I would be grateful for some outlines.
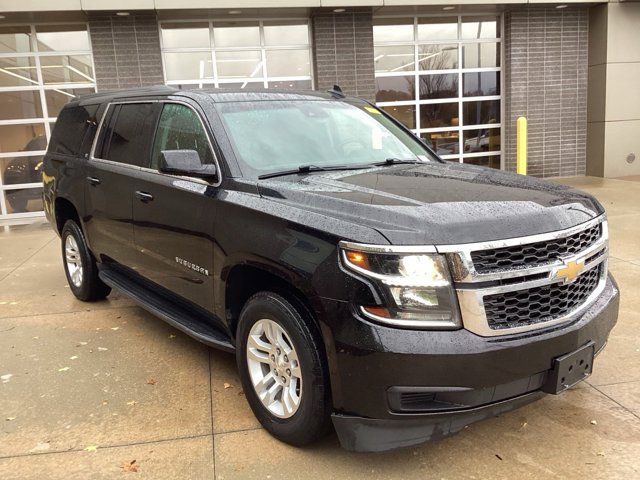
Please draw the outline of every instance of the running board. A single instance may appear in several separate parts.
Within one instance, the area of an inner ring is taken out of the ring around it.
[[[211,320],[201,313],[192,311],[184,307],[177,302],[173,302],[165,297],[154,292],[119,272],[109,268],[102,268],[99,272],[99,277],[104,283],[128,296],[140,306],[191,337],[209,346],[229,352],[235,352],[235,348],[226,334],[211,324]]]

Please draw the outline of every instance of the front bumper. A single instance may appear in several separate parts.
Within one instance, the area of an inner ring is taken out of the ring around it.
[[[396,329],[374,324],[358,316],[347,303],[324,300],[325,316],[322,324],[329,362],[334,409],[333,422],[343,447],[358,451],[380,451],[404,447],[442,438],[460,430],[470,423],[512,410],[543,396],[542,390],[554,359],[593,341],[597,352],[601,350],[617,320],[619,293],[614,280],[609,275],[603,292],[589,308],[563,325],[531,332],[500,337],[481,337],[463,329],[455,331],[425,331]],[[418,391],[417,398],[424,401],[410,403],[407,410],[394,400],[398,391]]]

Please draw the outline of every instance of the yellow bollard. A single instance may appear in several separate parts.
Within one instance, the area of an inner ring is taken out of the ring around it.
[[[527,175],[527,118],[522,116],[517,118],[517,174]]]

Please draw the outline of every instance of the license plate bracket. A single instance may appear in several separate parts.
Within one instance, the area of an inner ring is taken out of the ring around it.
[[[554,359],[552,368],[549,372],[548,378],[542,390],[548,393],[558,394],[564,391],[590,376],[593,368],[593,362],[595,355],[595,343],[591,341],[574,351]]]

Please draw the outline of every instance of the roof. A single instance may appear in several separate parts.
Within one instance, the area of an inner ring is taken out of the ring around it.
[[[182,96],[197,99],[205,95],[211,100],[216,103],[248,101],[307,100],[330,100],[336,97],[328,92],[268,89],[244,90],[239,88],[222,90],[216,89],[180,90],[170,86],[158,85],[160,86],[143,87],[117,91],[101,92],[85,95],[72,102],[84,105],[136,98],[164,96]]]

